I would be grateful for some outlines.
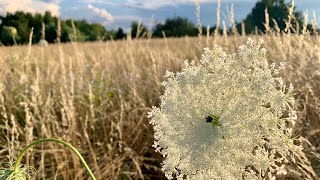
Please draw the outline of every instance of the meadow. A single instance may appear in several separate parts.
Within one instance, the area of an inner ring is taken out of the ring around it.
[[[36,45],[24,46],[0,47],[0,162],[13,162],[22,148],[33,141],[38,139],[50,137],[62,139],[74,145],[82,154],[98,179],[165,179],[161,169],[162,156],[152,148],[153,139],[153,130],[148,120],[147,115],[152,106],[158,106],[164,90],[162,83],[166,70],[176,72],[181,70],[185,60],[194,60],[198,63],[204,47],[211,47],[216,43],[229,53],[236,53],[237,48],[246,42],[249,36],[235,34],[230,36],[225,35],[213,36],[201,36],[197,38],[131,39],[120,41],[115,41],[84,43],[73,42],[68,44],[58,44],[41,47]],[[281,76],[285,78],[287,84],[292,83],[295,88],[296,109],[298,113],[298,119],[293,129],[295,137],[299,135],[309,140],[300,144],[304,147],[303,154],[296,154],[296,163],[288,165],[288,174],[280,178],[301,179],[315,179],[320,178],[320,36],[304,33],[300,35],[286,34],[274,31],[263,35],[250,35],[254,39],[263,38],[269,62],[286,62],[286,69],[281,72]],[[22,162],[34,165],[37,170],[37,179],[87,179],[87,175],[76,156],[72,155],[70,151],[57,144],[49,143],[36,146],[26,154]]]

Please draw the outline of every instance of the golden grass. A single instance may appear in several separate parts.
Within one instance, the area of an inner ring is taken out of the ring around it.
[[[165,179],[160,169],[161,157],[151,146],[153,142],[153,131],[148,122],[147,113],[155,105],[159,105],[159,96],[164,92],[161,83],[166,70],[175,71],[180,70],[185,59],[198,61],[204,47],[216,44],[221,46],[228,52],[235,52],[238,46],[246,42],[247,36],[236,36],[229,37],[203,37],[200,43],[198,38],[162,39],[152,39],[87,43],[75,43],[56,45],[45,47],[31,46],[0,47],[0,162],[13,161],[24,146],[32,141],[47,137],[60,138],[73,144],[84,156],[89,165],[98,179]],[[301,35],[284,35],[271,34],[263,36],[253,36],[254,39],[261,38],[265,40],[264,46],[268,51],[267,55],[270,62],[287,62],[287,68],[282,74],[288,82],[293,83],[296,88],[296,94],[298,117],[298,122],[294,128],[295,135],[301,135],[310,141],[312,145],[303,142],[304,154],[297,155],[297,163],[290,165],[290,171],[287,177],[296,178],[318,178],[320,174],[320,163],[319,159],[320,147],[320,42],[319,36]],[[88,177],[76,156],[71,155],[69,151],[56,144],[45,144],[36,147],[26,155],[25,162],[33,164],[38,171],[37,179],[84,179]]]

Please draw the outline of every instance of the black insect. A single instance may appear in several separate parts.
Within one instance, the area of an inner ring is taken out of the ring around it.
[[[215,126],[223,127],[222,126],[222,125],[219,119],[220,119],[220,117],[216,115],[211,115],[206,117],[206,122],[211,123],[212,123],[213,128]]]
[[[213,119],[211,116],[207,116],[209,117],[206,117],[206,122],[211,123],[212,123]]]

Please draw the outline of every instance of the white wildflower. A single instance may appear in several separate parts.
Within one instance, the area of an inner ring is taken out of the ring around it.
[[[42,39],[38,42],[39,47],[40,46],[43,47],[47,47],[48,46],[48,42],[46,40]]]
[[[161,104],[159,108],[154,107],[150,113],[151,123],[154,127],[155,133],[155,140],[154,147],[164,155],[165,159],[162,167],[167,178],[190,179],[261,179],[272,177],[278,173],[285,173],[282,163],[290,152],[290,148],[295,146],[290,138],[292,132],[286,128],[286,124],[293,124],[295,113],[292,109],[292,100],[284,89],[284,84],[280,77],[274,78],[275,66],[269,66],[265,55],[265,50],[260,47],[262,42],[257,45],[249,38],[247,45],[241,46],[238,55],[228,55],[216,45],[213,50],[205,49],[200,65],[189,64],[177,74],[166,72],[165,92],[161,99]]]
[[[36,171],[34,167],[25,165],[20,165],[15,171],[12,164],[0,164],[0,180],[25,180],[34,179],[35,175],[36,175]]]

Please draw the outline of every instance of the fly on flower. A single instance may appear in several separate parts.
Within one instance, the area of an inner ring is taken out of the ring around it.
[[[206,122],[212,123],[213,128],[215,126],[223,127],[222,126],[222,125],[219,120],[220,118],[220,117],[215,115],[211,115],[206,117]]]
[[[211,116],[207,116],[209,117],[206,117],[206,122],[212,123],[213,119]]]

